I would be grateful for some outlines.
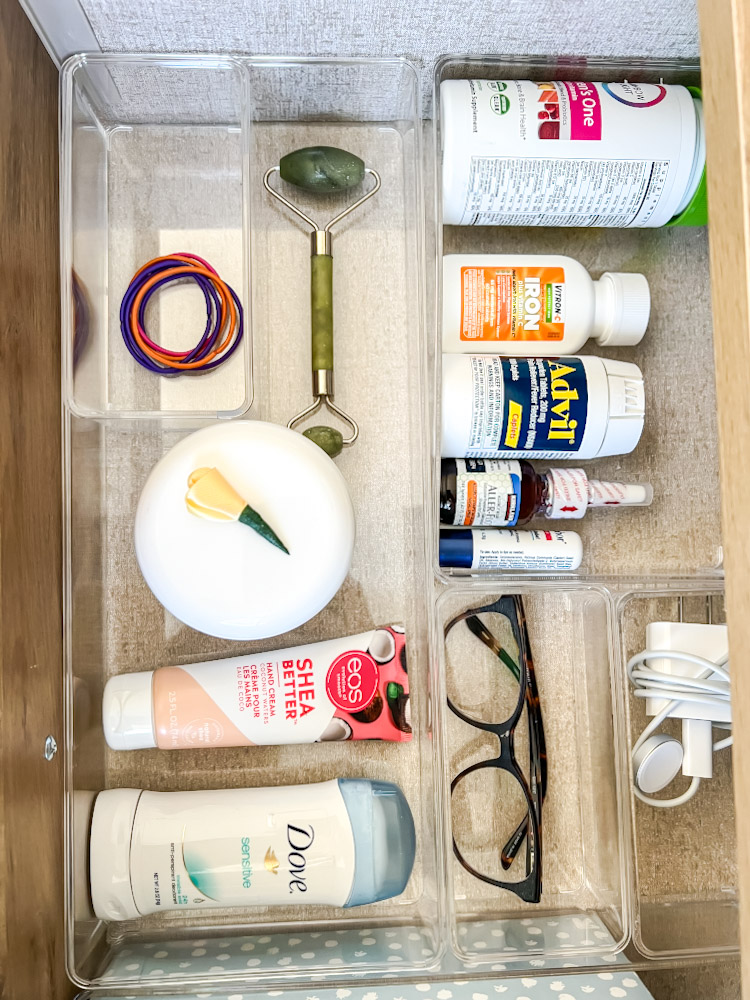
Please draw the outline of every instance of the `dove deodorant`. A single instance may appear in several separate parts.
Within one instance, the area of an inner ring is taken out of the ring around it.
[[[348,908],[397,896],[404,891],[412,870],[415,852],[415,831],[411,811],[399,786],[388,782],[360,779],[336,779],[320,783],[294,786],[158,793],[127,788],[100,791],[93,808],[90,849],[90,871],[93,908],[98,918],[111,921],[126,920],[173,909],[313,904]]]

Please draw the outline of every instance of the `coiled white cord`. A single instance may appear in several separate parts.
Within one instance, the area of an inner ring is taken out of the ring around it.
[[[646,650],[630,658],[627,667],[627,674],[634,687],[633,696],[639,698],[668,699],[668,703],[648,724],[636,741],[632,749],[633,756],[679,704],[688,701],[711,705],[725,710],[730,701],[730,676],[728,668],[729,656],[725,655],[716,662],[689,653],[672,650]],[[696,794],[701,782],[700,777],[694,777],[685,793],[671,799],[656,799],[643,793],[635,783],[633,792],[639,800],[658,808],[671,808],[684,804]],[[682,662],[701,668],[701,672],[696,676],[677,675],[655,670],[648,666],[648,661],[656,659]],[[732,745],[733,739],[732,735],[713,744],[713,750],[717,751]],[[731,725],[727,723],[714,723],[716,727],[730,729]]]

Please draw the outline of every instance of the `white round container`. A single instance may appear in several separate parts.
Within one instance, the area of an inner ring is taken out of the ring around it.
[[[444,354],[442,364],[442,440],[442,457],[558,459],[588,459],[629,453],[636,447],[644,426],[644,390],[642,374],[636,365],[597,357],[519,358],[484,355]]]
[[[443,223],[459,225],[653,227],[666,225],[687,207],[699,186],[706,165],[701,102],[683,86],[646,83],[614,83],[448,80],[440,85],[440,107],[443,156]]]
[[[630,346],[638,343],[645,333],[650,313],[649,283],[641,273],[606,272],[595,282],[579,262],[562,255],[457,254],[443,257],[442,340],[444,353],[499,353],[518,356],[542,356],[575,354],[592,337],[599,346]]]
[[[354,514],[346,483],[333,461],[316,445],[298,433],[278,425],[252,420],[238,420],[207,427],[184,438],[155,465],[143,489],[135,518],[135,548],[141,572],[156,597],[175,617],[201,632],[228,639],[255,640],[282,634],[304,623],[326,606],[341,586],[349,570],[355,537]],[[185,500],[190,473],[202,467],[216,467],[234,488],[267,522],[290,551],[286,554],[245,524],[203,520],[188,511]]]

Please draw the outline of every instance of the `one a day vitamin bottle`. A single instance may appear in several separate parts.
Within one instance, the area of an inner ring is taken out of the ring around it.
[[[443,222],[454,225],[657,227],[670,223],[705,224],[705,142],[700,92],[682,86],[639,82],[608,83],[507,80],[445,80],[440,87],[440,130],[442,146]]]

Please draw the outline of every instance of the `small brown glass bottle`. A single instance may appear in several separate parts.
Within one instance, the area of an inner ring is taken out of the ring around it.
[[[547,518],[582,518],[589,507],[649,505],[654,493],[649,485],[624,484],[589,480],[583,469],[552,469],[543,474],[537,473],[528,461],[447,458],[441,462],[440,520],[443,525],[512,527],[526,524],[539,514]]]

